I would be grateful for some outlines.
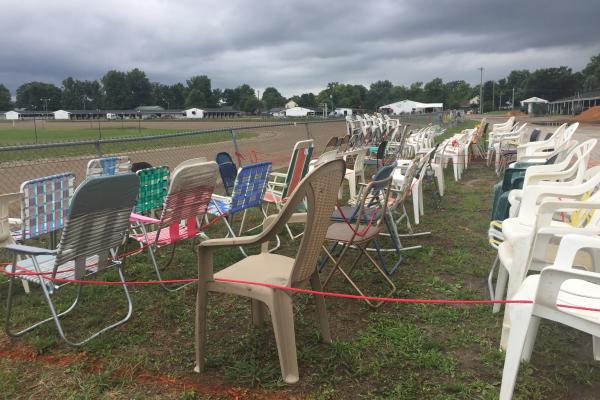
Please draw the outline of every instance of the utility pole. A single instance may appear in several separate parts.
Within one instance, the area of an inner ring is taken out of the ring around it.
[[[40,100],[44,105],[45,118],[47,118],[48,104],[48,103],[50,100],[50,98],[41,98]]]
[[[481,70],[480,71],[481,76],[480,81],[480,89],[479,108],[479,113],[482,114],[483,114],[483,72],[484,68],[482,67],[481,67],[477,69]]]
[[[513,86],[512,91],[512,101],[511,110],[514,110],[514,97],[515,89]]]
[[[32,105],[33,115],[34,128],[35,140],[36,145],[38,142],[37,128],[36,121],[36,108],[38,108],[34,105]]]
[[[495,105],[494,98],[495,100],[495,81],[491,81],[493,82],[492,93],[492,111],[494,111]]]

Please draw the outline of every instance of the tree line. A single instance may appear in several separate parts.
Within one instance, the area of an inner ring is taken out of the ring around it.
[[[194,76],[181,83],[169,85],[150,81],[144,71],[136,68],[126,72],[114,70],[108,71],[100,80],[79,80],[69,77],[63,80],[61,86],[43,82],[29,82],[17,87],[16,102],[12,103],[10,91],[0,82],[0,110],[19,108],[54,111],[60,109],[130,109],[144,105],[159,105],[166,109],[179,109],[192,107],[207,108],[229,105],[235,109],[250,113],[257,113],[277,107],[281,107],[289,100],[293,100],[300,106],[313,108],[325,105],[331,110],[335,107],[346,107],[371,111],[383,105],[404,99],[433,103],[442,102],[446,108],[469,107],[469,100],[479,94],[480,85],[471,85],[463,80],[444,82],[441,78],[436,78],[427,83],[415,82],[408,86],[394,84],[388,80],[381,80],[370,84],[369,88],[359,85],[332,82],[318,93],[304,93],[286,98],[274,87],[266,88],[259,99],[255,90],[248,84],[226,89],[212,88],[211,79],[205,75]],[[494,81],[489,80],[484,83],[483,107],[487,111],[503,106],[507,107],[529,97],[536,96],[550,101],[573,95],[578,92],[600,90],[600,54],[593,57],[582,71],[574,72],[570,67],[544,68],[531,72],[527,70],[513,70],[504,78]]]

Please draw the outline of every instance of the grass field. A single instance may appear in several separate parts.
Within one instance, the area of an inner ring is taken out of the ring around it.
[[[498,347],[502,315],[492,315],[490,306],[456,306],[388,304],[375,312],[361,302],[327,298],[333,345],[319,342],[312,298],[305,295],[295,295],[295,325],[300,371],[300,383],[288,387],[281,381],[274,337],[269,323],[259,329],[251,327],[249,302],[239,297],[210,294],[207,372],[194,375],[193,321],[195,290],[193,286],[176,293],[167,293],[154,286],[135,286],[131,288],[134,305],[134,318],[122,327],[104,334],[81,349],[69,348],[56,338],[53,326],[46,326],[18,339],[10,339],[0,333],[0,385],[3,398],[95,399],[361,399],[497,399],[504,357]],[[475,161],[458,184],[453,181],[449,169],[446,177],[447,191],[438,209],[431,200],[431,184],[425,187],[425,215],[416,231],[431,231],[432,235],[414,239],[406,239],[404,245],[423,244],[423,249],[406,252],[404,263],[392,278],[398,287],[395,297],[454,299],[487,299],[486,278],[493,256],[486,239],[491,200],[490,187],[497,179],[491,170]],[[531,363],[522,367],[515,394],[517,399],[596,399],[600,389],[600,369],[592,360],[591,337],[552,323],[542,323]],[[125,312],[117,287],[86,286],[80,311],[64,320],[68,330],[88,329]],[[177,248],[175,261],[165,272],[165,278],[195,277],[197,260],[189,244]],[[146,255],[137,255],[127,259],[127,280],[147,280],[155,278]],[[374,294],[382,294],[383,286],[368,263],[360,262],[353,277]],[[16,313],[18,321],[46,315],[47,308],[39,296],[24,296],[19,289],[16,307],[33,306],[33,313]],[[215,269],[222,268],[241,258],[240,250],[233,248],[216,252]],[[352,293],[351,288],[338,277],[328,289],[335,292]],[[221,224],[209,226],[209,237],[222,237],[226,231]],[[58,296],[61,305],[66,305],[75,288],[65,287]],[[297,245],[286,238],[281,254],[294,255]],[[0,298],[6,299],[6,283],[0,283]],[[107,272],[103,279],[115,280],[115,272]]]
[[[150,137],[170,133],[179,132],[171,128],[124,128],[112,127],[99,129],[75,127],[70,129],[64,128],[46,128],[37,130],[38,143],[73,142],[91,140],[130,137]],[[101,150],[103,154],[110,154],[144,150],[150,148],[165,148],[231,141],[231,134],[227,132],[216,132],[147,141],[130,141],[117,143],[101,144]],[[13,150],[0,153],[1,161],[32,160],[40,158],[51,158],[71,156],[90,155],[96,154],[97,148],[93,145],[83,145],[79,146],[65,146],[31,150]],[[34,129],[29,128],[0,129],[0,147],[21,144],[36,144]],[[237,133],[237,139],[242,140],[256,137],[258,133],[244,130]],[[183,129],[182,132],[189,131],[189,129]]]

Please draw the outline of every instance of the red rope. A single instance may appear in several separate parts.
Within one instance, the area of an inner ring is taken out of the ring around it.
[[[299,293],[318,295],[329,297],[357,300],[367,300],[377,302],[420,304],[461,305],[500,304],[533,304],[533,300],[459,300],[437,299],[395,298],[357,295],[319,291],[259,282],[221,278],[215,278],[214,281],[238,284],[246,284]],[[143,281],[128,281],[124,282],[108,281],[80,280],[43,277],[47,280],[62,283],[73,283],[103,285],[145,285],[156,284],[185,283],[198,282],[197,278],[191,279],[157,280]],[[563,304],[557,304],[556,307],[588,311],[600,312],[600,308],[583,307]],[[29,274],[12,273],[4,270],[0,270],[7,275],[27,275]]]

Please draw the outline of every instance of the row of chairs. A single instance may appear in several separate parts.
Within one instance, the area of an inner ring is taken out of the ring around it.
[[[581,142],[573,139],[579,124],[563,124],[553,131],[543,134],[538,130],[515,124],[512,118],[502,124],[494,125],[490,137],[489,157],[496,154],[495,168],[500,174],[504,170],[502,181],[494,187],[493,220],[490,226],[490,243],[498,252],[488,278],[492,299],[534,300],[532,304],[510,304],[505,308],[500,346],[506,353],[500,399],[512,399],[520,362],[530,360],[540,319],[550,319],[593,335],[594,358],[600,361],[600,318],[598,313],[590,310],[600,308],[597,294],[600,288],[600,240],[596,237],[600,232],[600,215],[595,210],[600,208],[600,167],[590,165],[590,155],[597,143],[596,138]],[[564,308],[559,305],[581,306],[585,309]],[[500,312],[500,304],[496,304],[492,312]],[[492,280],[498,269],[495,286]]]
[[[341,263],[354,247],[376,268],[393,293],[395,287],[389,276],[397,269],[402,258],[398,226],[404,219],[410,229],[405,202],[431,165],[439,149],[419,145],[414,160],[401,160],[402,149],[388,152],[383,140],[379,145],[383,150],[372,181],[362,184],[350,206],[335,208],[343,178],[348,174],[345,158],[363,153],[366,160],[369,147],[347,151],[343,140],[336,140],[336,152],[321,155],[311,168],[313,140],[298,142],[293,149],[286,173],[273,172],[269,162],[234,167],[235,177],[228,193],[226,169],[232,176],[231,157],[218,157],[219,163],[200,158],[186,161],[170,171],[160,166],[141,169],[134,175],[125,167],[100,161],[96,168],[96,176],[90,176],[75,189],[73,175],[67,175],[73,182],[62,205],[62,222],[54,227],[63,231],[57,248],[44,249],[15,243],[5,246],[16,257],[6,271],[25,274],[18,277],[40,285],[51,312],[50,317],[17,332],[11,326],[13,292],[16,276],[10,276],[6,329],[10,335],[19,336],[44,323],[54,321],[61,338],[73,345],[81,345],[107,330],[126,322],[131,317],[133,308],[123,273],[124,248],[129,238],[141,243],[138,253],[147,248],[158,277],[162,281],[156,253],[159,249],[186,239],[194,240],[201,236],[210,214],[221,218],[227,226],[227,238],[205,239],[198,244],[199,275],[197,311],[197,370],[202,368],[205,318],[205,301],[208,291],[225,291],[253,298],[253,320],[258,324],[263,320],[264,304],[271,310],[284,379],[291,383],[298,379],[290,295],[279,290],[247,284],[216,282],[213,278],[244,280],[298,287],[308,281],[316,291],[322,288],[316,265],[321,256],[321,267],[330,260],[332,265],[324,282],[325,287],[339,274],[359,293],[365,293],[350,276],[358,262],[356,258],[348,269]],[[128,308],[125,317],[82,340],[72,340],[63,333],[61,319],[75,308],[79,300],[80,283],[73,304],[62,312],[56,310],[52,297],[65,280],[82,280],[111,266],[116,267]],[[287,224],[305,222],[296,259],[274,254],[267,244],[273,239],[279,240],[278,232],[285,228],[292,239],[297,239]],[[244,237],[243,224],[236,233],[232,224],[233,215],[247,211],[249,207],[258,207],[264,218],[259,234]],[[239,247],[246,257],[216,274],[212,274],[212,251],[223,246]],[[316,295],[323,340],[330,340],[323,299]],[[226,196],[213,194],[219,171],[225,187]],[[382,255],[386,250],[396,252],[397,262],[388,267]],[[248,256],[244,250],[248,245],[261,243],[261,254]],[[140,188],[145,177],[153,194],[143,198]],[[261,206],[266,203],[275,204],[278,214],[271,215]],[[183,285],[174,288],[164,284],[166,290],[179,290]],[[386,249],[382,243],[387,239],[392,246]],[[41,279],[47,275],[54,280]]]

